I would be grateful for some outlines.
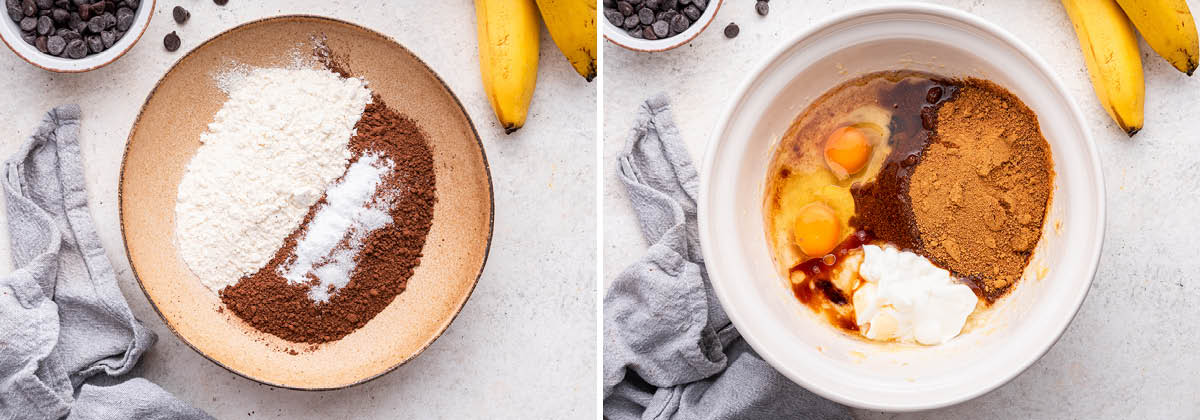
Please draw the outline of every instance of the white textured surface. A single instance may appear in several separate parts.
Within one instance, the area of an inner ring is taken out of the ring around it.
[[[219,418],[448,418],[594,418],[596,414],[595,289],[595,86],[578,77],[544,31],[538,87],[526,128],[508,137],[499,129],[482,89],[478,73],[472,1],[464,0],[437,2],[397,1],[382,5],[378,2],[297,0],[289,2],[233,0],[223,9],[206,0],[161,0],[146,36],[124,57],[106,68],[80,75],[57,75],[33,68],[5,49],[0,51],[0,125],[6,128],[0,140],[0,158],[12,154],[52,106],[76,101],[84,108],[81,138],[91,209],[97,228],[135,315],[158,333],[160,339],[135,371]],[[326,392],[291,391],[263,386],[230,373],[197,354],[168,331],[133,280],[121,243],[116,204],[119,165],[126,136],[147,93],[171,64],[208,37],[251,19],[293,13],[333,16],[375,29],[395,38],[435,69],[460,99],[475,122],[487,150],[495,191],[495,231],[487,268],[465,308],[442,337],[412,362],[374,381],[348,389]],[[0,273],[11,269],[6,220],[0,211]],[[166,53],[161,46],[162,37],[175,29],[184,41],[180,52]],[[169,11],[175,4],[187,7],[193,15],[185,25],[175,25]]]
[[[1200,187],[1191,174],[1200,169],[1200,123],[1193,110],[1200,101],[1200,76],[1189,78],[1173,69],[1142,43],[1147,92],[1145,129],[1132,139],[1122,134],[1096,101],[1070,23],[1058,2],[1042,0],[942,0],[933,2],[972,12],[1010,31],[1040,54],[1055,70],[1094,127],[1093,133],[1104,162],[1109,216],[1104,253],[1092,291],[1072,325],[1049,353],[1012,382],[980,398],[941,410],[910,415],[856,411],[860,418],[944,419],[975,418],[1193,418],[1200,416],[1200,401],[1194,395],[1200,384],[1200,335],[1193,334],[1185,321],[1200,316],[1200,285],[1194,279],[1200,264],[1192,255],[1200,229],[1195,220],[1200,211]],[[604,277],[605,283],[644,252],[645,245],[614,167],[616,155],[623,147],[640,102],[655,92],[664,91],[672,98],[674,114],[694,158],[698,162],[717,119],[735,89],[755,65],[806,26],[846,8],[887,1],[773,1],[769,17],[758,17],[750,0],[727,0],[711,27],[690,44],[662,54],[634,53],[605,42],[604,186]],[[740,36],[729,41],[720,32],[731,20],[741,26]],[[1190,8],[1200,12],[1200,2],[1191,0]]]

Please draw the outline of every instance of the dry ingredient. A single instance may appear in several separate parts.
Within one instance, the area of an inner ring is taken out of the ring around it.
[[[324,302],[314,301],[310,295],[315,287],[324,287],[319,279],[310,275],[307,283],[293,282],[279,273],[289,271],[286,267],[296,261],[298,243],[304,241],[303,230],[298,229],[288,237],[266,266],[221,292],[222,301],[232,312],[255,328],[288,341],[306,343],[322,343],[339,339],[364,325],[386,307],[404,290],[415,267],[419,265],[426,236],[431,226],[436,194],[432,152],[424,134],[413,121],[389,108],[376,96],[366,107],[356,127],[357,134],[351,139],[350,148],[356,161],[361,162],[365,156],[373,154],[392,162],[394,170],[384,174],[370,202],[376,202],[389,191],[401,193],[394,196],[387,212],[393,222],[364,235],[348,281]],[[327,193],[305,216],[303,225],[311,227],[321,210],[330,204],[331,197]],[[355,235],[351,234],[340,245],[347,245]],[[334,71],[345,74],[345,69],[335,66]]]
[[[22,39],[43,53],[59,57],[77,59],[102,52],[112,47],[131,28],[141,0],[5,0],[7,12],[11,20],[17,24]]]
[[[937,113],[934,138],[912,176],[910,190],[915,220],[924,245],[924,253],[941,266],[974,282],[989,301],[995,300],[1020,279],[1039,238],[1053,186],[1053,175],[1048,144],[1041,134],[1036,115],[1015,96],[991,82],[975,79],[964,80],[955,98],[941,106]]]
[[[165,36],[163,41],[164,47],[167,51],[172,52],[178,50],[181,45],[181,39],[174,30]]]
[[[345,78],[326,70],[271,68],[252,69],[227,85],[229,97],[201,137],[202,144],[190,162],[179,186],[176,208],[176,235],[181,257],[203,284],[215,292],[262,268],[295,230],[328,185],[344,173],[351,157],[350,138],[371,96],[362,79]]]

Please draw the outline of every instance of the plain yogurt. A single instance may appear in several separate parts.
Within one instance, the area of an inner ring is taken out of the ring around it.
[[[858,275],[865,281],[854,293],[852,298],[857,323],[863,335],[872,340],[912,342],[928,345],[942,344],[960,334],[968,316],[973,312],[979,300],[968,286],[958,281],[946,270],[938,267],[920,255],[890,247],[865,245]]]

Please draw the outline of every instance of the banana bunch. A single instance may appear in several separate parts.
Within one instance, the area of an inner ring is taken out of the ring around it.
[[[1200,46],[1194,20],[1185,0],[1062,0],[1077,35],[1094,89],[1102,105],[1118,125],[1131,137],[1143,127],[1145,90],[1141,59],[1134,27],[1154,50],[1179,70],[1191,76],[1200,61]]]
[[[554,41],[579,74],[590,82],[596,75],[596,3],[592,0],[492,0],[475,0],[480,67],[485,92],[506,133],[510,134],[523,127],[536,84],[540,43],[540,22],[544,20]]]

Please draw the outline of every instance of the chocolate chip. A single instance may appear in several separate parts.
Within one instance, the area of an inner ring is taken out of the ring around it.
[[[665,21],[660,20],[653,23],[652,27],[655,35],[661,38],[668,37],[670,29],[670,25]]]
[[[68,42],[72,40],[81,38],[81,36],[78,32],[68,28],[62,28],[57,31],[57,35],[61,37]]]
[[[38,36],[35,41],[35,47],[40,51],[44,53],[48,53],[48,44],[47,46],[48,41],[47,37],[43,36]]]
[[[36,6],[40,9],[51,9],[53,6],[53,0],[35,0],[35,2]]]
[[[95,16],[87,21],[87,30],[93,33],[98,33],[104,29],[105,29],[107,23],[106,19],[102,16]]]
[[[661,10],[661,4],[660,0],[645,0],[642,6],[648,8],[654,11]]]
[[[651,26],[647,26],[643,28],[642,33],[644,39],[649,40],[656,40],[658,39]]]
[[[228,0],[213,0],[216,5],[221,6],[225,6],[228,2]]]
[[[625,18],[622,26],[627,30],[631,30],[639,26],[640,22],[640,18],[637,16],[630,16]]]
[[[58,35],[48,37],[47,44],[48,52],[53,55],[58,56],[62,54],[65,49],[66,41],[63,37]]]
[[[100,36],[105,50],[106,49],[111,48],[115,43],[117,39],[115,32],[111,30],[101,32]]]
[[[80,32],[86,27],[86,24],[79,13],[72,13],[68,19],[68,27],[75,31]]]
[[[187,21],[190,17],[190,12],[180,6],[175,6],[172,12],[174,20],[178,23],[181,24]]]
[[[708,4],[708,0],[693,0],[693,4],[702,11],[706,9]]]
[[[638,16],[640,20],[642,25],[649,25],[653,23],[655,17],[654,12],[650,9],[644,7],[638,11]]]
[[[605,18],[614,26],[622,26],[624,22],[624,16],[618,11],[610,9],[605,9],[604,14]]]
[[[18,26],[23,31],[32,31],[36,28],[38,23],[38,19],[33,17],[26,17],[21,19]]]
[[[69,18],[70,14],[66,9],[60,8],[54,8],[52,12],[51,16],[54,22],[61,25],[67,22]]]
[[[52,19],[47,16],[43,16],[38,18],[37,25],[37,31],[39,35],[47,35],[51,34],[54,28]]]
[[[82,19],[86,21],[93,17],[92,9],[89,3],[78,7],[78,12]]]
[[[603,7],[608,8],[615,8],[616,4],[615,0],[603,0]]]
[[[922,123],[922,127],[927,130],[933,130],[935,123],[935,111],[933,107],[926,106],[922,108],[920,115]]]
[[[692,21],[698,20],[703,13],[694,5],[689,5],[684,8],[682,14]]]
[[[634,10],[633,5],[626,1],[618,1],[617,6],[617,10],[624,16],[630,16],[634,14]]]
[[[181,41],[178,35],[173,31],[165,36],[163,41],[165,49],[168,51],[172,52],[177,51],[181,44]]]
[[[35,2],[32,0],[24,0],[21,6],[23,15],[28,17],[32,17],[36,15],[37,10]]]
[[[9,3],[7,6],[7,11],[10,18],[12,20],[15,22],[20,22],[24,17],[22,10],[19,4],[15,5]]]
[[[127,6],[131,8],[136,8],[140,5],[140,0],[125,0],[126,7]]]
[[[740,29],[735,23],[729,23],[724,29],[724,35],[728,38],[734,38],[738,36]]]
[[[763,0],[758,0],[755,6],[756,12],[761,16],[767,16],[769,12],[769,7],[768,2]]]
[[[22,32],[21,37],[27,44],[31,45],[35,45],[37,36],[32,32]]]
[[[128,8],[119,8],[116,13],[116,28],[121,31],[128,31],[132,25],[134,20],[134,11]]]
[[[98,53],[104,50],[102,41],[99,35],[90,35],[84,38],[86,42],[91,53]]]
[[[926,99],[929,104],[934,104],[940,99],[943,92],[942,88],[939,86],[934,86],[928,90]]]
[[[55,0],[54,3],[55,7],[64,9],[68,7],[71,3],[70,0]]]
[[[671,29],[676,32],[683,32],[689,27],[691,23],[687,17],[681,14],[675,16],[671,21]]]
[[[662,0],[662,8],[666,10],[674,10],[678,8],[678,4],[677,0]]]

